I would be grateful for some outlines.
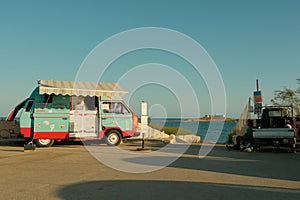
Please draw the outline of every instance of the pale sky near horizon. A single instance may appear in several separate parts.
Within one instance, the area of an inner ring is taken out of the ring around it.
[[[0,4],[0,58],[1,73],[0,96],[0,116],[6,116],[12,108],[29,95],[40,79],[74,80],[83,61],[97,45],[113,35],[135,28],[148,27],[159,27],[174,30],[186,35],[198,42],[212,58],[219,70],[223,80],[226,92],[227,112],[227,117],[238,117],[256,88],[255,81],[259,79],[260,86],[265,104],[269,104],[275,90],[285,87],[296,88],[296,79],[300,77],[300,1],[291,0],[283,1],[278,0],[250,1],[228,0],[229,1],[205,0],[171,1],[120,1],[102,1],[56,0],[48,1],[28,0],[24,1],[18,0],[7,1],[3,0]],[[105,80],[109,80],[110,76],[120,75],[137,66],[149,63],[160,63],[175,68],[189,81],[195,91],[199,103],[201,115],[217,113],[210,113],[210,96],[201,77],[194,77],[193,73],[184,61],[165,52],[146,50],[124,56],[114,63]],[[168,117],[181,117],[175,92],[155,84],[145,86],[135,91],[130,102],[135,111],[139,112],[139,102],[143,100],[148,101],[158,115],[162,104]],[[196,117],[197,113],[193,113],[194,108],[191,106],[188,111],[192,117]],[[185,101],[180,103],[187,105],[190,103]]]

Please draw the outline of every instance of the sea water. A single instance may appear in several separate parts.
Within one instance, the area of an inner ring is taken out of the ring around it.
[[[201,137],[201,140],[207,140],[212,139],[218,143],[222,144],[227,142],[228,137],[228,133],[233,130],[236,124],[236,122],[225,122],[219,126],[215,127],[212,123],[212,125],[209,130],[210,122],[200,122],[188,121],[184,119],[170,118],[168,119],[151,119],[150,125],[153,124],[158,124],[162,126],[171,127],[178,127],[186,129],[192,132]],[[7,118],[3,117],[0,117],[0,120],[4,120]],[[221,123],[219,122],[212,122],[215,123]]]
[[[223,122],[225,123],[219,122],[203,122],[189,121],[182,119],[151,119],[150,125],[153,124],[158,124],[162,126],[171,127],[178,127],[186,129],[192,132],[201,137],[201,140],[209,140],[214,141],[221,144],[226,143],[226,142],[228,138],[228,133],[233,130],[236,124],[236,122]]]

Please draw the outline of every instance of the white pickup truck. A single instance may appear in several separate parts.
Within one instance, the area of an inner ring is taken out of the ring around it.
[[[256,125],[253,129],[253,140],[255,148],[259,151],[261,146],[269,146],[271,145],[277,147],[278,149],[282,146],[285,146],[291,148],[292,152],[296,152],[297,135],[295,130],[293,126],[294,126],[293,111],[292,106],[269,106],[263,108],[261,118],[254,121]]]

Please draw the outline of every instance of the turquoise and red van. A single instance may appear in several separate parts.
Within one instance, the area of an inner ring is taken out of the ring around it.
[[[121,97],[128,93],[115,83],[83,82],[60,81],[54,80],[40,80],[38,85],[29,97],[19,104],[12,110],[7,118],[8,121],[14,120],[15,116],[17,115],[18,111],[22,109],[20,116],[20,132],[24,137],[26,142],[35,141],[37,146],[51,146],[55,141],[68,140],[82,140],[105,139],[108,145],[118,145],[123,138],[132,137],[136,132],[138,124],[138,118],[135,114],[125,103]]]

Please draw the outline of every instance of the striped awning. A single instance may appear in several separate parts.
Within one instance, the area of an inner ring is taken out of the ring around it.
[[[68,95],[83,96],[123,96],[127,94],[127,91],[123,90],[118,84],[109,82],[74,82],[70,81],[48,80],[40,80],[38,81],[39,87],[39,93],[42,94]]]

